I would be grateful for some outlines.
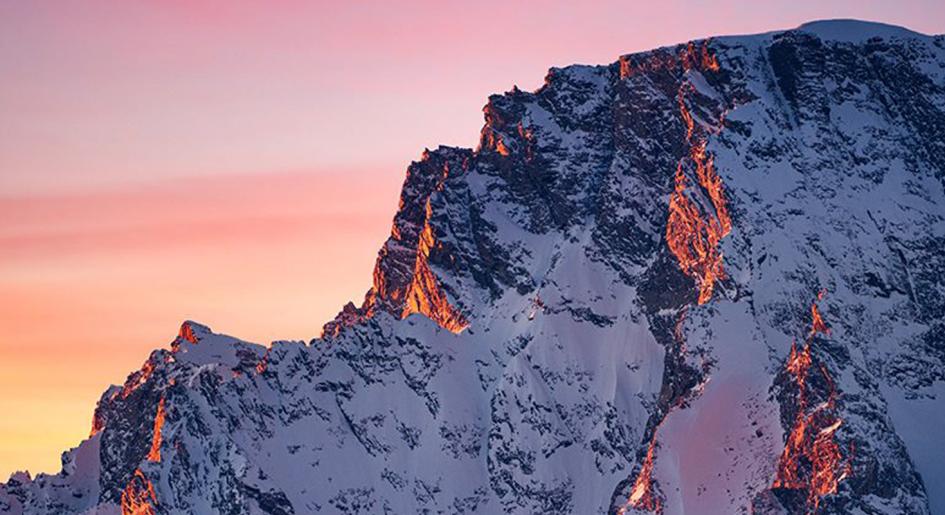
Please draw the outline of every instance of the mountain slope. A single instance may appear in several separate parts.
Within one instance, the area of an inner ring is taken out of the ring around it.
[[[945,426],[945,38],[884,25],[831,20],[764,35],[715,38],[622,57],[613,65],[552,68],[542,89],[490,96],[478,150],[440,147],[409,167],[390,237],[379,253],[372,287],[360,307],[349,303],[318,340],[258,346],[186,322],[169,350],[157,350],[123,387],[111,387],[98,402],[90,438],[65,455],[60,475],[14,475],[0,490],[0,511],[11,513],[916,513],[945,513],[945,452],[934,438]]]

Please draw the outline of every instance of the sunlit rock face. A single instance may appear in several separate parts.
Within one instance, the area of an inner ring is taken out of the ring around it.
[[[513,91],[489,98],[479,149],[433,149],[409,167],[389,240],[381,246],[371,288],[360,305],[349,304],[312,342],[275,342],[267,349],[187,321],[168,350],[156,350],[126,384],[109,388],[98,403],[90,438],[63,456],[63,471],[55,476],[16,474],[0,487],[0,513],[613,513],[716,514],[945,513],[945,307],[945,40],[874,23],[816,22],[788,32],[709,39],[622,57],[610,65],[554,68],[537,92]]]

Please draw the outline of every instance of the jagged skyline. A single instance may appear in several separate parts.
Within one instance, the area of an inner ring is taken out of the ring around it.
[[[369,284],[375,253],[387,234],[406,164],[439,143],[475,146],[487,95],[518,85],[533,90],[550,66],[584,62],[610,62],[620,54],[720,33],[747,33],[786,28],[814,18],[845,16],[880,19],[931,32],[945,23],[941,12],[922,2],[865,7],[852,3],[827,6],[810,4],[752,12],[736,3],[631,7],[602,4],[579,13],[562,6],[543,14],[486,3],[469,13],[415,4],[392,19],[323,5],[260,18],[258,8],[169,6],[165,9],[63,3],[55,8],[8,4],[1,7],[0,71],[13,79],[0,86],[8,132],[1,142],[0,292],[6,304],[0,358],[0,410],[15,415],[0,424],[0,478],[17,469],[55,472],[61,452],[87,435],[91,408],[105,384],[122,382],[127,371],[139,367],[145,352],[168,340],[167,329],[183,318],[196,318],[253,340],[312,336],[348,299],[358,303]],[[514,32],[515,45],[494,44]],[[412,37],[402,41],[399,27],[409,27]]]

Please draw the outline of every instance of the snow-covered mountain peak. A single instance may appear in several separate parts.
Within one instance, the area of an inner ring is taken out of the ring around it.
[[[390,235],[378,254],[371,287],[360,305],[348,304],[313,342],[276,342],[266,349],[186,321],[170,350],[158,350],[121,386],[107,390],[98,405],[90,439],[65,454],[62,474],[15,478],[0,487],[0,512],[23,513],[619,513],[710,514],[945,513],[945,450],[935,439],[945,424],[945,39],[907,36],[875,24],[831,20],[768,35],[711,38],[624,56],[609,65],[554,68],[536,92],[512,91],[489,98],[478,149],[430,149],[408,168]]]
[[[857,43],[863,42],[873,38],[927,38],[931,37],[903,27],[883,23],[850,19],[829,19],[814,21],[802,24],[794,30],[815,35],[823,40]]]

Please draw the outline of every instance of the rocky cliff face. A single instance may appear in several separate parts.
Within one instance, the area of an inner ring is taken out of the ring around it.
[[[169,350],[157,350],[122,387],[111,387],[98,402],[90,438],[65,455],[58,475],[15,475],[0,488],[0,513],[43,513],[737,513],[945,513],[945,448],[937,439],[945,427],[945,40],[878,24],[835,20],[764,35],[715,38],[623,57],[611,65],[553,68],[537,92],[513,91],[489,98],[479,149],[438,148],[409,167],[391,234],[379,253],[372,287],[361,306],[348,305],[317,340],[258,346],[186,322]]]

